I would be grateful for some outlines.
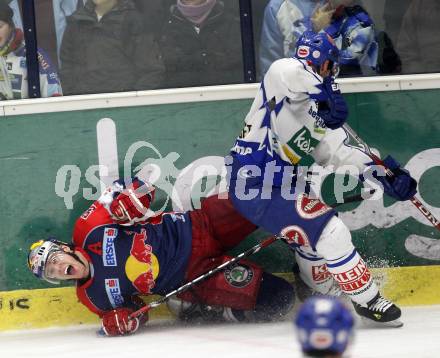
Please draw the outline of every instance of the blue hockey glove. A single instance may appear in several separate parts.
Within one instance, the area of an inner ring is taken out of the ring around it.
[[[385,193],[390,196],[397,200],[402,201],[408,200],[414,196],[417,192],[417,183],[415,179],[411,177],[411,176],[407,170],[401,168],[399,163],[392,157],[389,154],[383,161],[384,165],[393,172],[394,176],[391,177],[386,175],[377,175],[377,179],[382,183]]]
[[[323,119],[326,126],[331,129],[336,129],[342,126],[345,122],[348,116],[348,108],[344,98],[334,82],[332,77],[328,77],[324,78],[323,82],[320,88],[322,91],[319,95],[315,96],[311,96],[311,98],[317,97],[316,98],[318,101],[318,115]]]

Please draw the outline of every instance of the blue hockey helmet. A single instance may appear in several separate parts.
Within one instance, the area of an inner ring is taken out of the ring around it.
[[[334,297],[321,296],[310,298],[303,303],[298,312],[295,321],[299,341],[303,352],[308,355],[317,355],[319,356],[333,354],[341,354],[345,351],[350,340],[353,334],[354,319],[349,309],[338,299]]]
[[[295,57],[306,60],[318,68],[328,60],[331,68],[337,64],[339,60],[339,51],[334,42],[329,35],[323,32],[319,33],[316,33],[312,31],[305,31],[299,38],[296,44]]]

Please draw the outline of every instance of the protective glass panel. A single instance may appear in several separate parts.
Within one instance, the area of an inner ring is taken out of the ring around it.
[[[400,57],[402,64],[402,73],[404,74],[440,72],[440,40],[438,35],[440,31],[440,2],[436,0],[388,0],[386,3],[384,17],[387,30],[393,40],[395,40],[396,50]]]
[[[238,83],[243,81],[243,71],[238,1],[200,0],[106,0],[39,0],[35,2],[38,44],[47,52],[59,74],[64,95],[117,92],[163,88],[182,87]]]
[[[238,0],[197,0],[175,1],[165,0],[164,20],[159,32],[158,40],[165,67],[165,76],[164,87],[181,87],[228,84],[243,82],[243,74],[242,51]]]
[[[252,0],[257,54],[257,60],[260,80],[273,61],[280,58],[293,56],[295,52],[295,44],[299,36],[306,30],[325,31],[334,39],[341,52],[340,61],[340,77],[389,75],[404,73],[438,72],[440,68],[440,43],[437,38],[440,23],[438,19],[440,11],[440,3],[434,0],[427,1],[419,0],[309,0]]]
[[[40,0],[35,2],[36,8],[36,19],[39,44],[45,45],[56,59],[64,95],[112,92],[153,89],[161,87],[163,79],[163,67],[158,48],[153,35],[147,28],[146,22],[148,18],[144,13],[138,9],[135,2],[130,0]]]

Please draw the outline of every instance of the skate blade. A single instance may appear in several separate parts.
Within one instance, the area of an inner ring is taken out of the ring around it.
[[[387,322],[380,322],[374,321],[365,317],[360,317],[361,323],[362,321],[362,326],[366,328],[399,328],[403,326],[403,322],[399,319]]]

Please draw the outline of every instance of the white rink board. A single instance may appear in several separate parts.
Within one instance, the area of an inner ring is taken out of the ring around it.
[[[149,327],[133,336],[113,338],[98,337],[95,333],[97,326],[88,326],[60,329],[52,329],[8,332],[0,333],[0,357],[5,358],[44,357],[53,358],[128,358],[155,357],[166,358],[246,358],[301,358],[293,327],[290,321],[280,323],[202,326],[185,327],[165,322],[154,322]],[[358,327],[350,358],[433,358],[440,357],[440,306],[425,306],[423,307],[405,307],[403,317],[404,327],[399,329],[385,329]]]

